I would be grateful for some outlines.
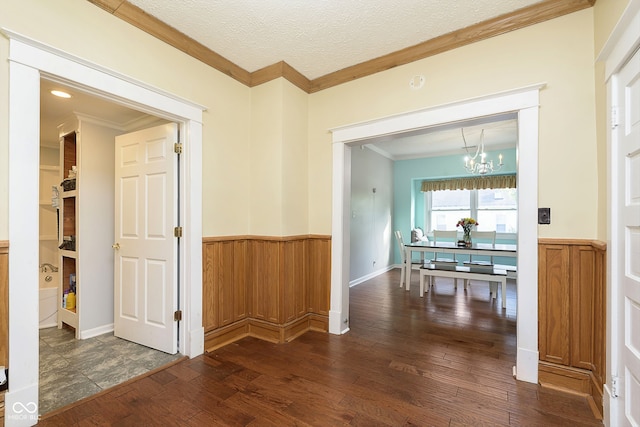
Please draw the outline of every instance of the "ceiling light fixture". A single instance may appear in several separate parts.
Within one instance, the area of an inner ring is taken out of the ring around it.
[[[71,98],[71,95],[68,93],[63,91],[57,90],[52,90],[51,93],[52,94],[58,97],[65,98]]]
[[[500,170],[503,165],[503,158],[502,154],[499,154],[499,163],[497,167],[494,167],[493,160],[487,161],[484,146],[484,128],[481,132],[480,137],[480,142],[476,147],[475,155],[470,156],[469,149],[474,147],[472,146],[468,146],[464,135],[464,129],[461,127],[462,136],[464,144],[464,148],[467,154],[464,159],[467,172],[474,174],[485,175]],[[479,162],[475,160],[480,156]]]

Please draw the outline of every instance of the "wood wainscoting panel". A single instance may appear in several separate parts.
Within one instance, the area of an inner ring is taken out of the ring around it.
[[[542,385],[589,396],[590,402],[595,415],[602,418],[602,400],[606,363],[606,244],[602,242],[585,240],[540,239],[539,244],[539,380]]]
[[[308,312],[324,316],[328,316],[330,307],[331,269],[331,242],[330,238],[315,238],[308,241],[309,245],[308,274],[307,278],[309,290],[309,303]]]
[[[243,319],[248,316],[248,300],[247,285],[248,279],[246,263],[247,243],[245,239],[238,241],[218,241],[203,245],[203,283],[207,284],[203,289],[203,325],[206,331],[212,330],[229,325]]]
[[[570,366],[591,370],[593,365],[592,361],[594,336],[593,335],[595,260],[595,254],[591,245],[571,246],[571,286],[572,290],[571,301],[571,357]]]
[[[602,416],[603,388],[606,379],[605,371],[606,367],[606,279],[607,272],[606,267],[606,244],[594,244],[595,262],[594,276],[593,321],[593,338],[591,375],[591,395],[596,403],[596,407],[600,410]]]
[[[4,241],[0,241],[0,365],[4,366],[8,366],[8,322],[9,318],[8,305],[8,248],[8,242]]]
[[[203,322],[205,329],[205,350],[210,351],[250,335],[271,342],[288,342],[309,330],[327,332],[330,295],[330,236],[309,236],[285,237],[241,236],[203,239]]]
[[[279,263],[280,241],[256,240],[249,240],[249,261],[251,273],[252,302],[250,316],[255,319],[263,320],[268,322],[279,323],[280,319],[279,311],[280,305],[280,278]]]
[[[568,247],[563,245],[539,245],[539,348],[540,360],[568,365],[570,353],[569,337],[570,327],[569,305],[571,296],[570,291],[569,271],[570,251]]]
[[[308,299],[308,295],[306,283],[306,274],[308,258],[308,243],[304,240],[294,240],[290,241],[282,242],[281,249],[281,279],[282,317],[279,323],[286,323],[291,322],[303,316],[307,313]]]

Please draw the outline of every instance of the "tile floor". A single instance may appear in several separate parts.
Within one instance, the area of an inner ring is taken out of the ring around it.
[[[181,354],[171,355],[115,337],[111,333],[84,340],[75,340],[73,328],[53,328],[40,329],[40,341],[39,411],[41,415],[79,400],[171,362],[181,357]]]

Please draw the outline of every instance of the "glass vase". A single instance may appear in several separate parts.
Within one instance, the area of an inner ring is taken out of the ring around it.
[[[470,235],[471,230],[467,230],[465,229],[463,233],[463,240],[464,242],[466,247],[470,247],[472,246],[471,233]]]

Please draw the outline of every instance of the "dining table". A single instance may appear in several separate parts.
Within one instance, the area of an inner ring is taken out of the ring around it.
[[[425,252],[435,252],[439,254],[446,253],[457,255],[488,256],[508,257],[517,258],[517,244],[479,243],[472,243],[471,246],[459,245],[455,242],[447,242],[417,241],[419,242],[405,243],[405,249],[406,259],[411,261],[413,252],[420,252],[423,258]],[[407,262],[405,277],[406,283],[410,283],[412,267],[411,262]]]

